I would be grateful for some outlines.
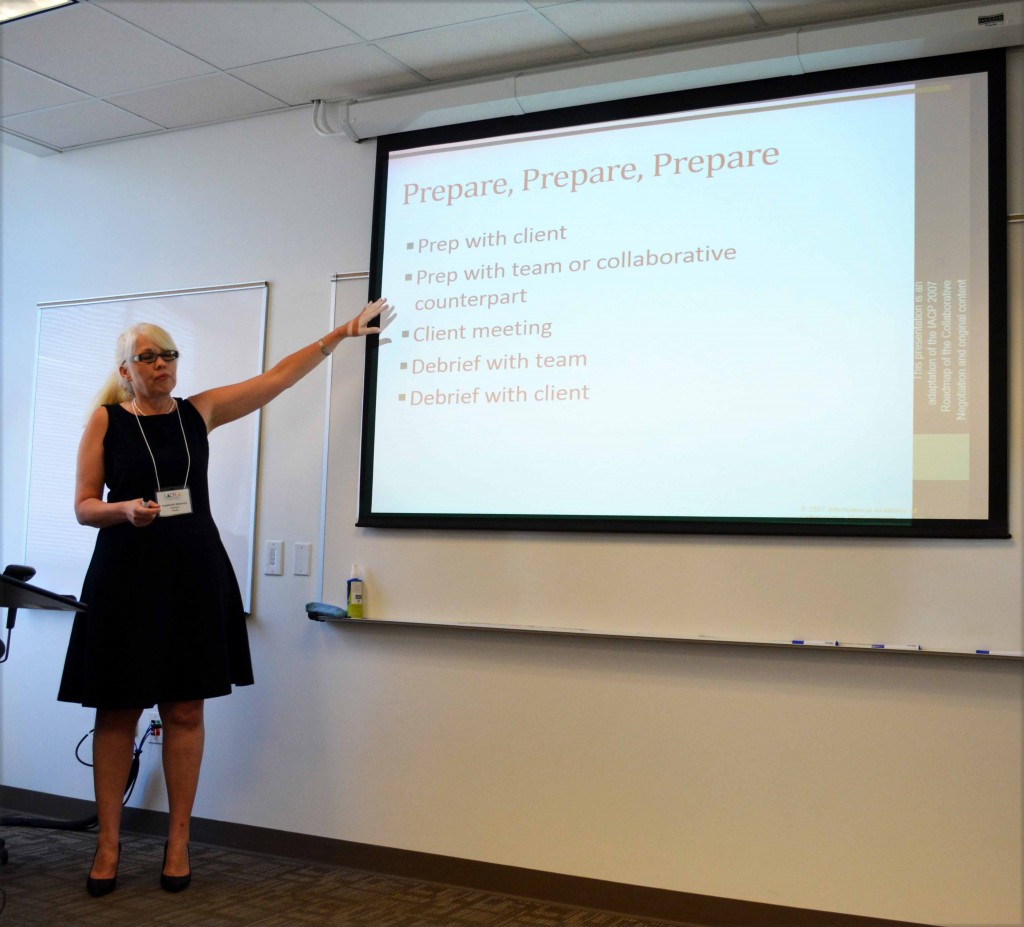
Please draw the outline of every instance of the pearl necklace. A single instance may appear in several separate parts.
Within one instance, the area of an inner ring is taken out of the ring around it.
[[[169,397],[171,402],[171,406],[167,411],[167,413],[162,413],[158,412],[148,413],[143,412],[138,406],[135,398],[133,396],[132,403],[133,409],[137,416],[144,416],[161,414],[168,414],[176,409],[176,401],[173,397]]]

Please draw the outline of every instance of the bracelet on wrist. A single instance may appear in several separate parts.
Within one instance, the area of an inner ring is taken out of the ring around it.
[[[327,347],[324,342],[323,338],[319,338],[317,343],[321,352],[325,356],[330,356],[332,352]]]

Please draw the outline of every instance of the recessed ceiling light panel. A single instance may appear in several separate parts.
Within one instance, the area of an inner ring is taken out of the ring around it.
[[[0,0],[0,24],[23,18],[77,2],[77,0]]]

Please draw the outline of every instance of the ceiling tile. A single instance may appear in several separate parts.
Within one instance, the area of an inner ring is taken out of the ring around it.
[[[659,0],[634,0],[628,4],[595,0],[578,0],[574,2],[542,8],[542,14],[589,53],[602,54],[698,41],[711,37],[752,31],[757,25],[746,0],[706,0],[700,4],[666,3]]]
[[[388,0],[384,2],[369,3],[356,0],[309,0],[312,4],[366,39],[373,39],[413,32],[521,11],[528,9],[525,0],[474,0],[470,2],[453,2],[449,0]]]
[[[257,2],[199,2],[191,0],[96,0],[97,5],[219,68],[226,69],[359,42],[360,37],[309,4],[292,0],[261,0]]]
[[[55,81],[5,60],[0,60],[0,116],[6,116],[60,105],[86,99],[86,95]]]
[[[366,99],[441,83],[572,65],[593,56],[613,56],[627,62],[629,52],[749,36],[887,14],[907,14],[949,6],[954,0],[547,0],[81,0],[77,5],[0,26],[0,119],[17,120],[21,131],[31,124],[27,117],[38,114],[40,131],[66,145],[208,123],[305,104],[314,99]],[[82,109],[88,96],[111,105]],[[58,115],[70,121],[63,136],[56,126]],[[82,124],[83,113],[95,118],[95,124]]]
[[[300,105],[316,99],[336,100],[395,91],[421,85],[423,81],[374,47],[357,45],[334,49],[233,69],[231,73],[247,83],[289,104]]]
[[[51,146],[62,149],[156,131],[161,127],[100,100],[91,100],[84,102],[0,119],[0,123],[4,128]]]
[[[80,3],[3,25],[3,57],[94,96],[133,89],[210,72],[212,68],[194,57],[155,38],[91,5]]]
[[[378,46],[430,80],[445,80],[566,62],[579,58],[584,54],[557,29],[535,13],[529,12],[430,30],[416,34],[378,40]]]
[[[157,124],[169,128],[203,124],[223,120],[227,120],[283,108],[286,104],[227,74],[215,74],[110,97],[108,102]]]

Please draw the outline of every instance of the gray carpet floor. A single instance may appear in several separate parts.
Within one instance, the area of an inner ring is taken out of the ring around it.
[[[678,922],[655,921],[456,887],[192,843],[193,881],[187,891],[170,895],[158,886],[164,842],[155,836],[125,834],[117,889],[99,900],[86,894],[85,882],[96,840],[92,833],[4,826],[0,833],[7,843],[9,862],[0,867],[0,927],[290,927],[679,927]]]

